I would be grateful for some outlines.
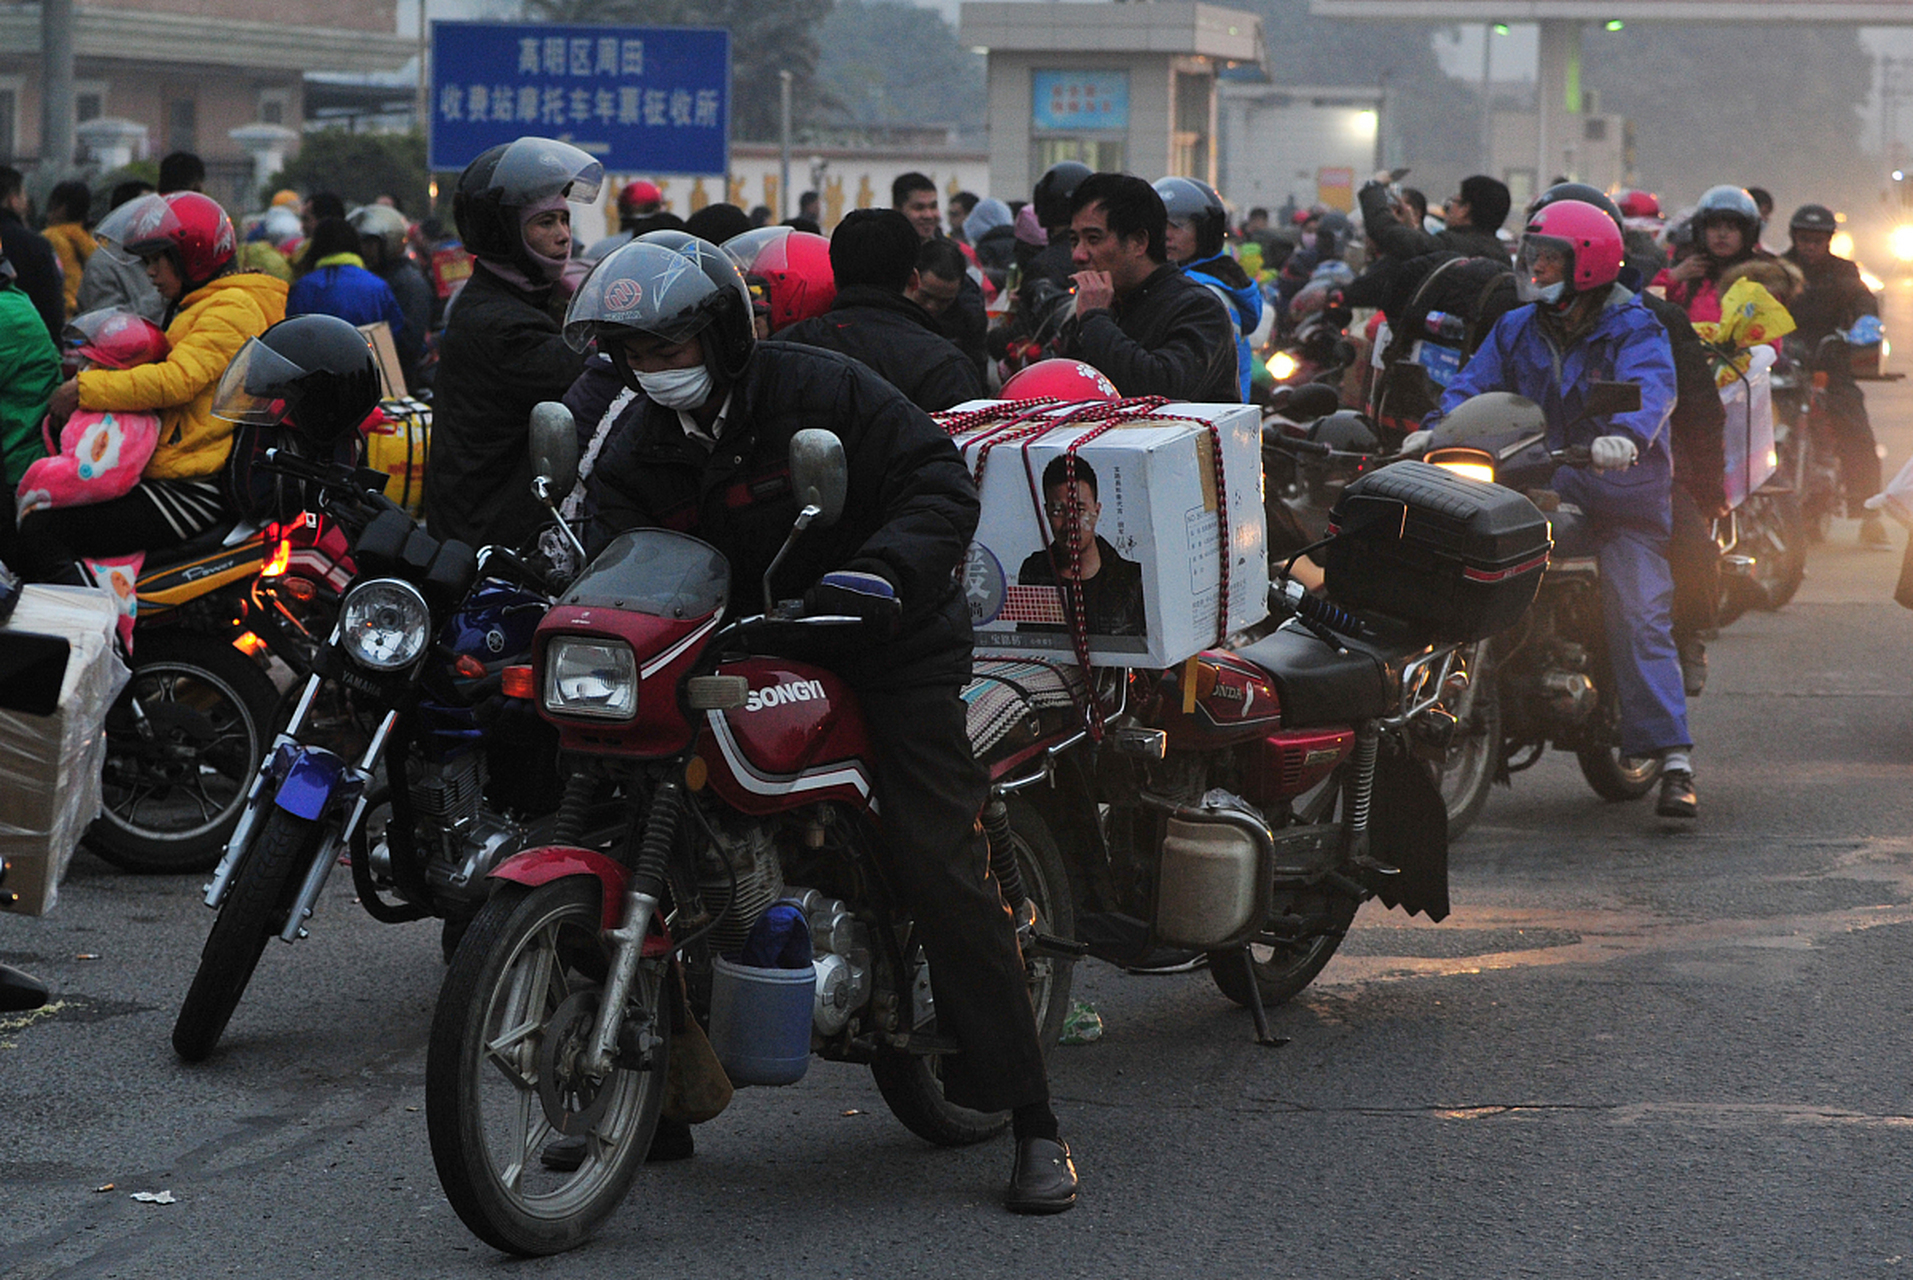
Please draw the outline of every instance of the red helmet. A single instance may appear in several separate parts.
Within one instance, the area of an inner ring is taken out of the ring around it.
[[[638,218],[658,212],[662,206],[663,198],[661,190],[654,184],[648,181],[639,180],[626,184],[618,195],[617,202],[619,213],[622,218]]]
[[[161,328],[136,313],[110,308],[103,308],[84,313],[67,322],[63,334],[64,343],[73,354],[103,368],[121,370],[164,360],[170,351],[170,343]]]
[[[1031,364],[1011,377],[1001,388],[1000,399],[1022,400],[1051,398],[1066,402],[1078,402],[1098,400],[1114,401],[1122,398],[1115,386],[1103,373],[1083,361],[1064,358],[1050,358]]]
[[[139,197],[116,208],[98,225],[94,235],[114,246],[107,251],[124,263],[168,255],[188,291],[201,286],[226,271],[235,256],[236,238],[232,224],[219,204],[203,194],[189,191]]]
[[[1535,301],[1545,296],[1533,281],[1538,259],[1544,255],[1557,255],[1565,258],[1564,295],[1573,295],[1614,284],[1623,262],[1624,248],[1621,230],[1607,213],[1590,203],[1563,199],[1539,209],[1530,219],[1522,236],[1516,262],[1517,290],[1524,301]]]
[[[1661,218],[1661,210],[1657,197],[1651,192],[1629,189],[1620,193],[1616,202],[1625,218]]]
[[[827,312],[837,292],[829,256],[829,241],[825,237],[784,226],[756,228],[727,240],[721,247],[743,273],[751,289],[754,312],[767,313],[772,334],[801,321]]]

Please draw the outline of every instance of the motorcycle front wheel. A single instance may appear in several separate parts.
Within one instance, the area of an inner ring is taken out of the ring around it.
[[[985,1141],[1001,1132],[1009,1122],[1008,1112],[980,1112],[957,1106],[944,1097],[939,1055],[886,1051],[874,1058],[870,1069],[889,1110],[912,1132],[935,1145],[956,1147]],[[1075,936],[1073,905],[1066,870],[1047,824],[1031,805],[1012,797],[1008,802],[1011,826],[1023,888],[1036,909],[1036,932],[1065,939]],[[1059,1040],[1073,980],[1073,960],[1037,952],[1025,958],[1028,986],[1040,1047],[1046,1056]],[[919,1008],[926,1007],[930,988],[928,966],[915,945],[908,958],[916,970],[911,996]],[[935,1034],[934,1012],[914,1027],[918,1035]]]
[[[215,1049],[260,960],[268,940],[282,930],[294,896],[324,835],[320,824],[273,807],[241,860],[203,949],[201,959],[174,1026],[171,1039],[177,1055],[185,1062],[199,1062]]]
[[[158,874],[206,871],[216,864],[245,804],[247,793],[270,744],[281,695],[255,660],[217,637],[173,628],[138,634],[131,664],[132,680],[107,713],[102,815],[88,829],[87,844],[105,860],[127,871]]]
[[[496,1249],[520,1255],[550,1255],[576,1247],[621,1203],[643,1162],[658,1123],[665,1090],[671,1020],[662,1003],[665,963],[654,959],[641,962],[612,1068],[598,1079],[584,1065],[610,956],[602,937],[598,885],[575,877],[536,887],[502,884],[480,911],[454,954],[434,1015],[427,1055],[426,1116],[433,1157],[447,1199],[469,1230]],[[545,1168],[540,1153],[560,1136],[584,1136],[587,1149],[576,1169]]]
[[[1722,578],[1722,598],[1717,625],[1728,626],[1748,610],[1773,611],[1789,603],[1805,579],[1809,526],[1803,515],[1798,494],[1790,491],[1758,492],[1750,495],[1737,514],[1738,546],[1755,560],[1751,576]]]
[[[1601,747],[1585,747],[1577,751],[1577,759],[1587,783],[1602,799],[1614,802],[1636,801],[1646,795],[1658,781],[1661,771],[1661,761],[1658,757],[1632,758],[1623,755],[1618,746],[1610,745]]]
[[[1479,644],[1471,671],[1472,680],[1463,705],[1457,709],[1460,722],[1454,739],[1442,760],[1428,765],[1447,813],[1449,841],[1455,840],[1471,826],[1486,805],[1502,755],[1502,727],[1497,676],[1490,654],[1491,640]]]

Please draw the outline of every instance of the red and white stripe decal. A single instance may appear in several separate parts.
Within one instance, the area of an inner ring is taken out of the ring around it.
[[[788,796],[840,786],[851,786],[864,798],[874,813],[878,810],[872,782],[861,761],[853,759],[827,769],[807,771],[792,775],[772,775],[757,769],[746,759],[733,734],[727,718],[722,711],[707,711],[707,719],[724,760],[738,783],[753,794],[767,796]]]
[[[1464,578],[1469,581],[1489,583],[1502,581],[1544,567],[1548,562],[1549,556],[1546,551],[1527,562],[1499,570],[1484,570],[1472,568],[1464,568]]]

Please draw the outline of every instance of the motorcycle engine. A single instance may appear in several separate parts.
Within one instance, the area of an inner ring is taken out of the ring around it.
[[[484,753],[473,751],[435,765],[416,759],[411,762],[409,792],[416,820],[416,834],[425,857],[426,880],[436,895],[469,904],[481,904],[487,893],[486,878],[499,863],[525,848],[530,838],[526,826],[483,810],[482,803],[487,771]],[[382,842],[374,851],[374,871],[389,874],[389,849]],[[377,865],[383,853],[388,869]]]
[[[868,926],[854,917],[842,901],[826,897],[817,890],[792,887],[786,896],[799,904],[809,922],[816,973],[816,989],[812,1023],[819,1034],[828,1038],[844,1031],[853,1015],[871,998],[871,940]]]
[[[711,826],[718,839],[717,847],[706,849],[701,861],[698,889],[707,910],[722,917],[713,929],[710,942],[719,955],[731,954],[741,950],[754,924],[784,892],[781,864],[770,828],[759,822],[726,822],[714,816]]]

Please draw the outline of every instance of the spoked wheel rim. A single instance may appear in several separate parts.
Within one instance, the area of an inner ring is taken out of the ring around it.
[[[601,1080],[584,1068],[599,988],[567,962],[583,947],[596,949],[596,938],[579,915],[556,909],[525,933],[501,969],[486,1012],[480,1062],[471,1085],[473,1109],[488,1170],[497,1187],[527,1217],[560,1221],[578,1215],[620,1175],[645,1130],[643,1096],[656,1077],[650,1072],[615,1068]],[[562,1136],[581,1136],[586,1140],[582,1163],[573,1171],[548,1170],[539,1158],[548,1145]],[[638,977],[642,1007],[655,1010],[660,982],[656,964],[643,966]]]
[[[103,775],[103,819],[115,827],[151,839],[185,843],[207,837],[234,816],[244,800],[265,748],[264,729],[240,692],[215,672],[183,663],[161,662],[139,667],[121,704],[115,707],[107,720],[107,765]],[[141,734],[130,699],[137,697],[154,734],[151,741]]]

